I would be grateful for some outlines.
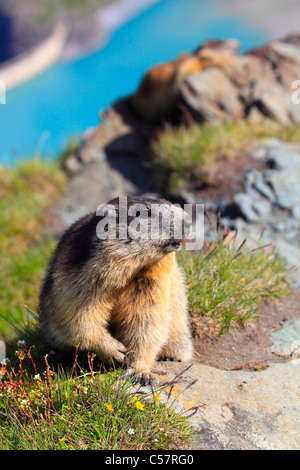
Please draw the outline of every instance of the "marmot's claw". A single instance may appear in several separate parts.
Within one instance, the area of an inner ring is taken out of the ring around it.
[[[152,374],[142,374],[142,375],[139,379],[142,385],[146,386],[148,385],[152,385],[154,379],[153,378],[151,375]]]
[[[128,367],[134,368],[133,367],[129,362],[127,356],[124,356],[124,361],[123,359],[122,367],[124,370],[128,369]]]
[[[125,355],[123,361],[123,362],[121,366],[122,368],[122,369],[126,370],[128,367],[128,359]]]
[[[172,357],[163,356],[161,360],[162,361],[168,361],[177,362],[181,362],[181,359],[179,359],[175,357],[171,356]]]
[[[153,381],[154,381],[153,376],[149,373],[141,373],[135,372],[134,368],[133,369],[124,371],[122,374],[124,374],[123,376],[130,379],[131,380],[136,383],[139,382],[140,382],[142,386],[152,385]],[[131,365],[129,364],[132,367]]]

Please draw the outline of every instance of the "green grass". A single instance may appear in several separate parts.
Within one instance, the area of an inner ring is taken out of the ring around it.
[[[168,126],[158,134],[157,138],[152,143],[152,161],[159,179],[160,186],[167,195],[171,194],[180,189],[188,189],[195,185],[199,187],[208,182],[210,178],[218,168],[218,164],[223,161],[232,162],[241,152],[245,153],[251,144],[266,138],[277,138],[289,142],[300,142],[300,130],[299,126],[284,128],[273,122],[262,125],[253,125],[244,120],[230,123],[209,124],[201,126],[197,124],[193,124],[188,127],[182,126],[175,128]]]
[[[1,222],[0,245],[1,259],[0,282],[0,332],[2,336],[11,332],[10,325],[5,319],[14,318],[16,322],[21,322],[27,315],[27,306],[34,308],[36,304],[41,280],[49,257],[54,246],[54,240],[42,235],[42,230],[44,223],[44,209],[57,198],[66,179],[65,175],[56,163],[45,163],[39,159],[22,162],[14,169],[0,168],[0,216]]]
[[[49,358],[45,356],[44,368],[37,368],[32,355],[32,349],[21,343],[17,352],[19,365],[13,367],[8,363],[0,367],[0,421],[0,450],[121,450],[170,449],[187,448],[192,431],[185,415],[176,413],[173,409],[171,395],[165,393],[166,385],[147,393],[117,371],[100,373],[94,370],[94,356],[88,356],[88,369],[81,369],[75,356],[73,369],[67,372],[63,371],[54,372],[49,365]],[[33,374],[27,373],[28,364],[33,370]],[[166,396],[166,403],[161,402],[162,395]],[[190,413],[196,411],[191,408]]]
[[[193,254],[187,251],[182,251],[180,255],[179,260],[185,272],[187,281],[189,306],[196,336],[201,336],[204,331],[215,331],[221,334],[238,324],[256,317],[259,304],[268,297],[273,298],[281,298],[287,296],[290,291],[290,284],[288,280],[288,268],[286,263],[271,246],[259,248],[253,251],[247,250],[246,243],[239,245],[236,239],[236,232],[223,235],[214,242],[206,243],[203,249]]]

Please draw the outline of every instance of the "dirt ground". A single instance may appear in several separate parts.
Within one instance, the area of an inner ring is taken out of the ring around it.
[[[285,299],[275,300],[266,300],[258,307],[257,318],[250,322],[246,322],[241,326],[237,326],[221,336],[214,334],[195,340],[195,355],[200,363],[224,370],[258,370],[264,368],[273,362],[284,362],[285,360],[273,354],[270,349],[272,343],[270,339],[270,334],[275,331],[281,328],[288,319],[300,317],[300,292],[292,289],[291,295]]]
[[[227,202],[231,202],[233,195],[244,190],[246,168],[250,168],[261,171],[266,169],[266,165],[246,152],[238,152],[229,159],[220,162],[211,168],[208,175],[209,184],[203,186],[197,190],[197,188],[191,188],[197,200],[203,201],[203,203],[220,203],[220,201]]]

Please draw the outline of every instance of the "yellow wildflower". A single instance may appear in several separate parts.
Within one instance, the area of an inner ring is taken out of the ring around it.
[[[113,411],[113,406],[110,404],[105,404],[105,406],[108,412],[109,411]]]
[[[154,395],[151,396],[153,397],[155,401],[159,402],[161,400],[159,396],[159,393],[157,393]]]
[[[138,410],[144,410],[144,407],[145,405],[138,401],[137,401],[134,403],[135,405]]]

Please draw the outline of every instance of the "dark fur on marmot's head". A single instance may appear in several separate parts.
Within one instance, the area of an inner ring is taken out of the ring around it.
[[[67,241],[68,248],[64,255],[66,263],[69,267],[81,266],[93,258],[104,257],[117,262],[133,260],[142,264],[158,260],[173,251],[180,249],[181,243],[188,234],[191,224],[188,214],[179,207],[164,199],[153,199],[142,197],[120,197],[100,206],[96,213],[85,216],[71,226],[64,235],[60,244],[64,245],[63,240]]]

